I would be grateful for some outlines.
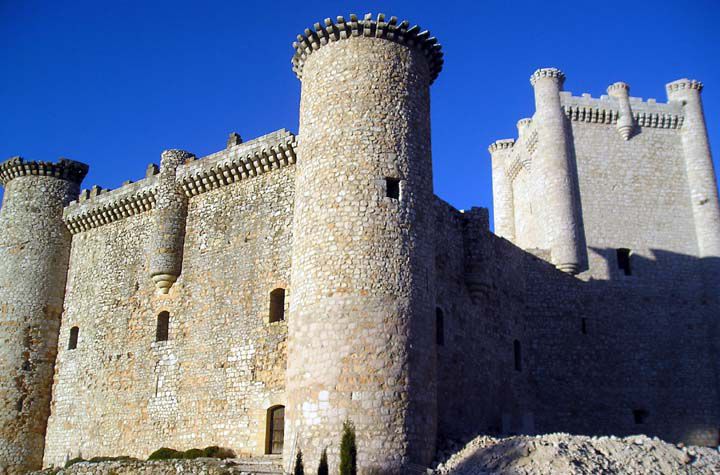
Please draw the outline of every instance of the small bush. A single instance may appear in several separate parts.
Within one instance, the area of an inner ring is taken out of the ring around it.
[[[184,452],[169,448],[164,447],[157,450],[151,454],[148,458],[148,460],[161,460],[176,459],[180,459],[184,458]]]
[[[215,458],[221,459],[234,458],[236,454],[232,450],[216,446],[210,446],[203,449],[204,457]]]
[[[70,459],[65,463],[65,468],[67,468],[75,464],[86,461],[81,457],[78,457]]]
[[[327,453],[326,449],[323,449],[320,460],[318,470],[318,475],[329,475],[329,470],[327,458]]]
[[[297,454],[295,462],[294,473],[294,475],[304,475],[304,472],[303,457],[301,449]]]
[[[184,451],[180,451],[173,449],[164,447],[153,452],[148,458],[148,460],[188,459],[194,459],[203,457],[208,458],[226,459],[235,457],[235,453],[229,449],[216,446],[209,446],[203,449],[194,448]]]
[[[346,420],[343,425],[343,431],[340,450],[340,467],[339,471],[340,475],[357,475],[357,454],[355,428],[353,424],[350,420]]]
[[[184,452],[183,454],[183,458],[186,459],[194,459],[202,457],[206,457],[205,452],[205,450],[193,448],[195,449],[190,449]]]
[[[87,461],[90,463],[98,463],[112,461],[137,461],[140,460],[133,457],[125,456],[118,456],[114,457],[106,456],[99,456],[91,458]]]

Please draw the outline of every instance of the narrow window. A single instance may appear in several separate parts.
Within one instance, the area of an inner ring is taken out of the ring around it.
[[[521,359],[521,345],[519,341],[515,339],[513,344],[514,350],[514,362],[515,370],[519,372],[520,371],[522,370]]]
[[[156,341],[167,341],[169,338],[169,323],[170,315],[168,311],[164,311],[159,314],[157,318],[156,337]]]
[[[68,350],[73,350],[77,348],[79,332],[79,328],[76,326],[71,328],[70,333],[68,346]]]
[[[631,249],[621,248],[617,250],[617,256],[618,268],[622,270],[625,275],[631,275]]]
[[[273,290],[270,294],[270,298],[269,321],[270,323],[282,321],[285,319],[285,289],[281,288],[278,288]]]
[[[646,410],[642,409],[637,409],[633,410],[633,416],[635,424],[644,424],[646,421],[648,416],[648,412]]]
[[[16,404],[16,408],[17,412],[22,412],[24,406],[24,402],[25,396],[21,396],[18,400]]]
[[[582,318],[581,321],[581,330],[582,334],[587,334],[587,322],[585,318]]]
[[[399,199],[400,195],[400,180],[396,178],[386,177],[386,196],[393,199]]]
[[[436,308],[436,344],[440,346],[444,345],[444,316],[443,312],[440,308]]]
[[[284,442],[284,406],[274,406],[268,409],[267,416],[266,445],[266,454],[282,454]]]

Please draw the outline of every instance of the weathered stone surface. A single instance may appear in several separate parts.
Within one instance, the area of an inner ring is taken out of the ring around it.
[[[223,150],[201,159],[177,150],[164,153],[160,167],[149,165],[145,179],[113,189],[77,190],[87,168],[75,162],[26,162],[16,157],[0,165],[0,180],[6,188],[0,225],[0,475],[20,473],[40,465],[60,467],[69,458],[126,455],[143,458],[163,446],[182,450],[218,444],[246,457],[280,450],[283,431],[285,470],[299,449],[306,454],[306,473],[314,473],[321,450],[327,447],[332,471],[337,468],[341,428],[347,418],[356,424],[361,473],[414,473],[431,463],[437,442],[469,440],[480,433],[531,434],[552,431],[625,435],[642,432],[669,440],[717,445],[720,420],[718,295],[720,248],[718,199],[697,81],[683,80],[668,84],[669,103],[630,97],[628,85],[616,82],[600,100],[561,91],[563,73],[550,67],[533,74],[537,114],[518,122],[518,138],[491,144],[496,234],[490,232],[487,209],[457,210],[432,194],[429,87],[443,66],[439,45],[428,33],[391,17],[327,20],[299,36],[292,64],[302,83],[299,137],[282,130],[245,142],[233,135]],[[206,470],[182,463],[162,472]],[[83,471],[105,474],[103,464]]]

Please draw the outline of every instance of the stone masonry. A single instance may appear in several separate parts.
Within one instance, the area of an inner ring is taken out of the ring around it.
[[[356,426],[360,474],[421,473],[446,441],[465,441],[481,434],[534,434],[559,431],[592,435],[644,433],[673,441],[717,446],[720,441],[719,293],[720,271],[720,207],[697,81],[685,79],[668,84],[668,103],[630,97],[630,85],[615,82],[600,99],[562,91],[566,76],[556,68],[539,69],[531,77],[537,113],[518,122],[518,137],[490,145],[496,232],[490,232],[487,209],[457,210],[433,194],[430,136],[430,87],[444,64],[440,44],[426,30],[383,14],[325,19],[297,36],[292,66],[301,83],[299,135],[282,130],[245,142],[234,132],[223,150],[202,158],[181,150],[167,150],[142,180],[113,189],[79,190],[88,166],[65,159],[52,164],[13,158],[0,165],[0,182],[5,187],[0,229],[0,475],[65,464],[69,458],[124,455],[143,458],[162,446],[181,450],[218,444],[242,456],[263,456],[289,469],[298,450],[304,451],[306,473],[315,473],[321,451],[327,448],[332,472],[338,467],[341,426],[348,419]]]

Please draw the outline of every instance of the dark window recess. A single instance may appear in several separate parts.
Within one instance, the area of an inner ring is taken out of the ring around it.
[[[587,334],[587,320],[584,318],[582,318],[581,321],[581,330],[582,334]]]
[[[444,345],[444,316],[443,312],[440,308],[436,308],[436,343],[441,346]]]
[[[164,311],[159,314],[157,318],[156,337],[156,341],[167,341],[169,338],[169,325],[170,315],[168,311]]]
[[[399,199],[400,195],[400,181],[396,178],[391,178],[389,177],[385,179],[386,181],[386,196],[393,199]]]
[[[266,454],[282,454],[284,442],[284,406],[276,406],[269,409],[267,417],[268,421],[267,427],[266,448]]]
[[[76,326],[71,328],[70,333],[68,346],[68,350],[73,350],[77,348],[79,332],[79,328]]]
[[[519,341],[515,339],[513,344],[514,350],[514,364],[515,370],[519,372],[520,371],[522,370],[521,351],[521,345]]]
[[[270,294],[270,298],[269,321],[270,323],[282,321],[285,319],[285,289],[281,288],[278,288],[273,290]]]
[[[631,250],[629,249],[621,248],[616,250],[617,256],[618,268],[623,271],[625,275],[632,275],[631,264]]]
[[[24,402],[25,396],[23,396],[19,398],[16,404],[17,413],[18,412],[22,412],[24,406]]]
[[[635,424],[644,424],[646,421],[649,415],[647,411],[643,409],[636,409],[634,410],[633,411],[633,416]]]

